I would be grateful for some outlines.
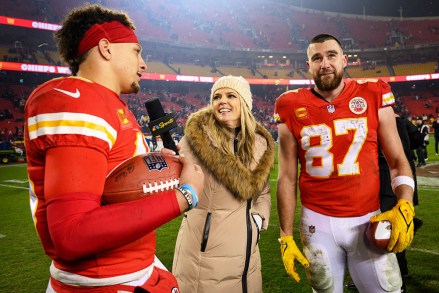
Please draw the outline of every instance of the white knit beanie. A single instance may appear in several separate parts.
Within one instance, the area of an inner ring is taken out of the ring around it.
[[[241,76],[234,76],[228,75],[230,76],[224,76],[219,78],[214,84],[211,90],[210,102],[212,103],[213,98],[214,94],[218,89],[223,88],[229,88],[235,90],[241,97],[250,110],[252,110],[252,95],[249,84],[246,79]]]

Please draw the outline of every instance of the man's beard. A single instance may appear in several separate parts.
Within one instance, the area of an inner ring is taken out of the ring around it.
[[[313,78],[317,88],[322,91],[331,91],[337,88],[340,84],[343,78],[343,74],[339,74],[336,72],[334,73],[335,77],[330,79],[326,78],[325,79],[325,80],[322,79],[320,75],[314,75]]]
[[[135,82],[134,81],[131,85],[131,87],[133,91],[133,93],[137,94],[140,90],[140,84]]]

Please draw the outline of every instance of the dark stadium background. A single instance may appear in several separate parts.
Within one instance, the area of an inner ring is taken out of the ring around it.
[[[123,96],[142,125],[148,119],[144,104],[145,99],[158,96],[167,111],[175,112],[178,117],[179,128],[173,131],[178,140],[188,115],[207,103],[212,81],[224,74],[242,75],[251,81],[254,98],[254,114],[276,137],[276,128],[272,118],[274,101],[278,95],[288,89],[312,86],[305,65],[307,41],[317,33],[332,33],[341,39],[349,58],[349,64],[344,77],[357,79],[382,78],[389,82],[397,98],[397,108],[408,118],[423,116],[428,123],[439,113],[439,1],[396,0],[110,0],[90,1],[126,11],[134,19],[148,65],[148,71],[143,77],[140,94]],[[61,74],[47,72],[66,68],[57,54],[52,31],[35,27],[59,23],[66,12],[85,1],[75,0],[2,0],[0,4],[0,141],[7,139],[22,148],[23,107],[30,92],[38,85]],[[44,292],[49,275],[49,259],[44,255],[31,220],[28,199],[28,185],[25,164],[0,164],[0,292]],[[416,211],[417,217],[424,219],[424,224],[407,253],[412,277],[409,283],[409,292],[439,292],[439,260],[437,227],[439,156],[434,157],[433,142],[428,147],[431,155],[426,167],[417,169],[420,192],[420,204]],[[285,273],[280,257],[277,240],[279,231],[274,191],[277,175],[277,163],[270,178],[273,194],[270,228],[262,234],[260,242],[262,261],[264,292],[311,292],[303,270],[299,268],[302,280],[298,285]],[[175,240],[180,221],[176,219],[158,230],[158,255],[167,267],[171,267]],[[19,26],[19,19],[29,20],[30,27]],[[150,131],[144,126],[146,136]],[[24,156],[16,156],[20,161]]]
[[[368,0],[351,0],[353,1],[345,0],[284,0],[282,2],[317,10],[337,12],[342,13],[357,14],[361,15],[364,12],[369,15],[378,16],[386,16],[399,17],[401,14],[401,10],[404,17],[437,17],[439,12],[439,2],[432,0],[388,0],[384,1]]]

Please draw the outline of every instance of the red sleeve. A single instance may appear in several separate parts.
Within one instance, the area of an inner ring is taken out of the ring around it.
[[[369,90],[377,93],[381,99],[377,99],[378,109],[381,108],[385,107],[392,106],[395,104],[395,98],[389,84],[380,79],[377,80],[373,82],[369,81],[367,84],[368,91]]]
[[[44,188],[46,203],[48,228],[59,258],[69,261],[95,254],[127,244],[147,234],[163,224],[180,215],[180,210],[174,190],[164,192],[143,199],[130,202],[106,206],[100,206],[101,195],[105,181],[107,163],[105,155],[94,149],[75,147],[56,147],[48,150],[46,154],[45,177]]]
[[[106,206],[100,206],[101,195],[86,193],[78,193],[62,194],[53,198],[47,202],[47,217],[50,234],[57,252],[58,257],[67,261],[73,261],[84,257],[113,249],[129,243],[143,236],[180,215],[180,211],[174,191],[168,191],[139,200]]]

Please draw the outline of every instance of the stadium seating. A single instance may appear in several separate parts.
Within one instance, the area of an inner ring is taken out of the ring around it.
[[[403,21],[398,24],[399,27],[403,33],[409,36],[408,43],[413,45],[418,44],[428,44],[437,41],[439,38],[439,19],[422,19],[414,20],[412,19]]]
[[[346,71],[350,78],[360,78],[364,77],[367,78],[374,78],[378,77],[389,76],[391,75],[388,70],[386,66],[376,66],[375,68],[371,69],[367,69],[363,67],[361,65],[359,66],[350,66],[346,68]]]
[[[268,64],[255,58],[257,52],[269,53],[276,52],[279,57],[287,53],[296,54],[289,60],[303,60],[304,53],[308,40],[315,35],[323,31],[339,36],[345,49],[365,52],[378,51],[379,65],[372,68],[360,66],[347,66],[346,71],[347,77],[358,78],[373,78],[396,75],[408,75],[434,73],[437,69],[437,53],[427,57],[410,50],[402,50],[402,55],[413,56],[402,62],[392,62],[393,66],[384,63],[389,60],[379,52],[385,47],[390,54],[399,47],[410,46],[420,48],[433,44],[439,44],[439,19],[416,19],[390,20],[389,18],[345,15],[301,9],[286,3],[277,3],[275,6],[264,0],[241,1],[231,5],[224,1],[209,1],[209,5],[201,5],[198,0],[177,1],[173,0],[147,1],[105,0],[105,4],[110,7],[128,11],[137,27],[136,31],[142,42],[153,43],[151,47],[145,46],[145,56],[149,55],[147,60],[148,72],[155,73],[205,76],[240,75],[246,78],[297,79],[310,78],[306,69],[296,69],[298,61],[291,61],[295,66],[279,66],[279,63]],[[13,0],[4,0],[3,7],[11,7],[3,13],[10,16],[59,24],[62,15],[83,2],[79,0],[61,1],[50,0],[44,1],[29,1],[25,5]],[[145,100],[154,96],[161,96],[166,111],[190,112],[186,109],[190,106],[200,108],[207,102],[198,98],[209,96],[209,91],[200,92],[198,96],[193,91],[185,94],[178,92],[178,87],[165,95],[154,92],[124,97],[137,114],[145,112],[143,105]],[[424,93],[417,102],[411,93],[403,93],[401,100],[415,114],[434,114],[438,105],[439,93]],[[47,47],[46,53],[37,49],[33,49],[25,43],[23,48],[29,51],[37,64],[63,64],[55,48],[54,43]],[[258,114],[261,119],[268,120],[267,113],[273,110],[274,96],[270,99],[264,99],[255,95],[254,100],[257,110],[265,109]],[[23,56],[16,52],[10,51],[11,45],[5,42],[0,48],[0,58],[22,63]],[[210,50],[223,58],[214,69],[209,55]],[[28,95],[30,91],[18,86],[13,89],[17,96]],[[158,44],[170,44],[167,53],[160,52]],[[195,48],[191,54],[181,54],[180,47],[188,51]],[[15,108],[14,116],[19,117],[23,114]],[[226,59],[234,52],[240,52],[232,59]],[[245,58],[246,52],[253,53],[252,58]],[[165,64],[166,57],[171,57],[169,66]],[[240,56],[239,66],[232,66]],[[196,55],[203,49],[203,56]],[[400,35],[402,42],[397,42]],[[184,121],[184,114],[179,121]],[[31,32],[30,28],[22,28]],[[16,122],[8,120],[8,124]],[[429,107],[425,107],[426,101]]]
[[[220,66],[218,66],[217,69],[225,75],[228,75],[241,76],[245,78],[261,78],[261,76],[260,75],[256,76],[257,75],[252,74],[251,70],[247,67],[248,68],[240,67]]]
[[[425,63],[416,63],[406,64],[394,65],[393,68],[395,75],[412,75],[423,74],[434,73],[435,71],[435,66],[437,66],[437,62],[427,62]]]
[[[171,74],[175,74],[177,73],[165,64],[161,62],[155,61],[148,61],[147,64],[147,71],[152,73]]]
[[[213,68],[209,66],[205,65],[199,65],[180,63],[173,63],[170,65],[174,68],[179,69],[180,74],[184,75],[205,76],[222,76],[218,72],[214,72]]]
[[[209,2],[209,5],[200,5],[197,1],[193,0],[178,2],[171,0],[141,2],[137,1],[107,0],[106,5],[128,11],[136,23],[138,33],[143,40],[150,40],[163,41],[170,43],[216,48],[290,50],[302,49],[302,40],[308,40],[313,36],[321,32],[323,27],[325,32],[337,35],[342,39],[352,39],[352,48],[365,49],[394,46],[399,35],[404,36],[404,40],[397,45],[416,45],[429,44],[433,42],[438,43],[439,18],[425,19],[406,19],[395,21],[385,17],[370,17],[342,15],[334,13],[320,12],[307,9],[301,9],[292,5],[280,3],[269,5],[267,1],[260,0],[241,2],[234,7],[222,1]],[[9,9],[4,14],[11,16],[50,22],[57,23],[62,15],[74,7],[83,3],[79,0],[63,1],[50,0],[46,1],[29,1],[24,5],[12,0],[4,0],[3,6]],[[238,11],[241,12],[237,18]],[[395,35],[396,39],[390,37]]]
[[[417,100],[412,96],[402,96],[400,98],[403,103],[405,107],[409,109],[411,116],[432,115],[436,117],[437,113],[435,112],[438,110],[439,106],[439,97],[437,96],[433,99],[428,99],[424,98]],[[426,103],[428,103],[431,105],[428,107],[426,107]]]
[[[274,79],[285,79],[300,78],[297,74],[297,72],[295,76],[294,70],[290,67],[291,68],[272,68],[262,67],[257,70],[261,73],[261,74],[267,78]]]

